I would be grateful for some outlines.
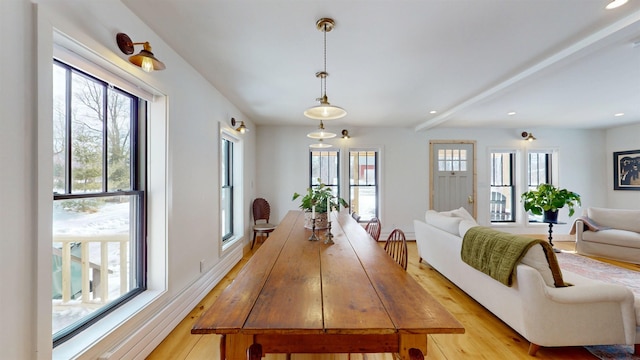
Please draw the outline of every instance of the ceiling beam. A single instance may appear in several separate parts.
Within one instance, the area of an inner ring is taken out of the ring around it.
[[[579,52],[630,26],[640,22],[640,10],[639,10],[612,24],[559,51],[519,73],[493,86],[458,104],[443,112],[439,115],[416,126],[414,130],[417,132],[435,127],[445,122],[458,112],[465,109],[502,91],[517,83],[526,79],[534,74],[570,57]]]

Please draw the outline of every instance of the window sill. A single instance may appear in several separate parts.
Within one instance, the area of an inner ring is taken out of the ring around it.
[[[127,321],[131,320],[134,316],[154,303],[165,291],[159,291],[147,290],[124,304],[107,316],[92,325],[73,338],[54,348],[52,354],[52,359],[72,359],[90,353],[94,355],[89,357],[97,358],[103,353],[109,348],[99,349],[100,342],[109,335],[115,333],[118,329],[127,327]],[[113,346],[113,342],[108,342],[108,347]]]

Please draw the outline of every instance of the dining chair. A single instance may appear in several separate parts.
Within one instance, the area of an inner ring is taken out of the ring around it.
[[[253,241],[252,239],[251,249],[253,248],[255,243],[257,234],[260,234],[261,238],[264,237],[268,237],[270,233],[276,229],[276,225],[270,223],[270,206],[268,202],[263,198],[256,198],[253,202],[252,208],[253,210],[254,225],[253,228]]]
[[[370,236],[376,241],[378,241],[380,236],[381,228],[381,224],[380,220],[376,217],[374,217],[366,224],[365,229]]]
[[[384,250],[406,271],[408,262],[408,252],[405,234],[402,230],[395,228],[390,234],[384,246]]]

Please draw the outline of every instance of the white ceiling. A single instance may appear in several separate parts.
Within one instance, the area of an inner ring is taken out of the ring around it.
[[[314,25],[319,18],[330,17],[336,21],[336,28],[327,34],[327,94],[331,103],[349,111],[345,118],[331,121],[331,126],[398,126],[421,130],[433,127],[490,127],[529,128],[533,127],[602,128],[640,122],[640,46],[634,47],[634,42],[640,42],[640,0],[630,0],[625,6],[612,10],[603,9],[608,0],[225,0],[122,0],[125,4],[256,124],[318,125],[301,114],[305,109],[316,104],[320,93],[320,82],[314,75],[323,68],[323,35]]]

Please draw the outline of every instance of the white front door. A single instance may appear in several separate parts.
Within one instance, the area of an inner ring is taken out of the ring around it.
[[[463,207],[476,218],[475,165],[475,142],[469,141],[438,141],[432,140],[430,144],[430,171],[431,175],[430,188],[430,208],[439,211],[445,211]]]

